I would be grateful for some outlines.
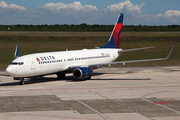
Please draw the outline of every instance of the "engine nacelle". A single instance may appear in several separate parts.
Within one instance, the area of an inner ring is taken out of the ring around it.
[[[90,68],[86,67],[82,67],[74,69],[73,74],[74,78],[79,79],[89,78],[90,79],[93,72]]]

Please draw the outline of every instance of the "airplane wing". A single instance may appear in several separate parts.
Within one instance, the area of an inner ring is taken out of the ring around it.
[[[124,61],[114,62],[99,64],[93,64],[88,66],[93,69],[94,67],[94,69],[100,67],[105,66],[109,66],[115,64],[121,65],[125,65],[127,63],[141,62],[150,61],[165,60],[170,58],[175,47],[175,45],[174,45],[169,54],[166,58],[162,58],[152,59],[136,60],[128,61]],[[142,49],[153,48],[151,47],[147,47],[145,48],[138,48],[134,50],[137,50]],[[130,49],[128,50],[132,50],[134,49]]]
[[[165,60],[170,58],[175,47],[175,45],[174,45],[169,54],[166,58],[149,59],[139,60],[125,61],[114,62],[106,63],[96,64],[86,65],[88,66],[81,65],[77,65],[71,66],[66,69],[66,71],[73,71],[73,69],[80,67],[88,67],[92,69],[95,69],[101,67],[110,66],[115,64],[120,65],[125,65],[127,63],[142,62],[148,61],[152,61]],[[154,46],[152,47],[138,48],[134,49],[130,49],[122,51],[123,52],[125,52],[130,51],[143,49],[154,48]]]

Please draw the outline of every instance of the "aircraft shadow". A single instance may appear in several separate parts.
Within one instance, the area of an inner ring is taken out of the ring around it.
[[[19,85],[19,82],[17,80],[16,82],[6,83],[4,83],[0,84],[0,88],[2,86],[15,86]]]
[[[5,76],[12,77],[10,75],[4,74],[0,74],[0,76]]]
[[[48,77],[44,77],[37,79],[39,78],[26,78],[24,81],[26,86],[26,84],[30,84],[43,83],[44,83],[56,81],[62,81],[71,82],[75,82],[86,81],[84,80],[77,80],[73,78],[75,77],[71,76],[67,76],[67,77],[63,79],[55,78]],[[1,82],[0,87],[3,86],[16,86],[20,85],[20,81],[16,80],[14,82],[8,83],[2,83]]]
[[[136,78],[134,79],[135,78],[131,79],[123,79],[125,78],[121,79],[116,79],[118,78],[114,79],[112,78],[109,78],[105,79],[89,79],[92,80],[151,80],[151,78],[147,78],[141,79]]]
[[[62,79],[49,77],[33,78],[29,78],[25,79],[25,85],[28,84],[44,83],[56,81],[60,81],[73,82],[80,82],[87,81],[87,80],[86,79],[78,80],[76,79],[72,76],[67,76],[66,78]],[[107,81],[112,80],[133,80],[131,81],[136,80],[152,80],[149,78],[135,78],[129,79],[131,78],[127,79],[129,78],[125,79],[127,78],[113,78],[113,75],[112,78],[106,78],[108,79],[100,78],[92,78],[89,80],[88,81],[93,81],[97,80],[96,81],[100,80],[98,81],[103,80],[109,80]],[[16,81],[9,83],[4,83],[0,84],[0,88],[2,86],[16,86],[20,85],[20,81],[16,80]],[[107,73],[93,73],[93,76],[97,76],[102,75]]]
[[[35,79],[31,80],[25,80],[25,85],[35,84],[40,83],[44,83],[56,81],[60,81],[73,82],[80,82],[87,81],[87,80],[81,80],[69,79],[67,78],[62,80],[58,79],[46,78],[48,79],[41,79],[33,80]],[[109,80],[107,81],[112,80],[132,80],[130,81],[139,80],[152,80],[149,78],[145,79],[92,79],[88,80],[89,81],[93,81],[97,80],[95,81],[102,80]],[[0,84],[0,88],[2,86],[19,86],[20,85],[19,81],[15,81],[15,82],[8,83],[4,83]]]

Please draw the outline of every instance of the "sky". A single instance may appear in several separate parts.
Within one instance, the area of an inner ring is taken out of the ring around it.
[[[117,18],[120,13],[124,13],[124,24],[127,25],[171,25],[175,24],[180,25],[180,0],[75,0],[77,1],[71,0],[32,0],[28,1],[22,0],[6,0],[2,1],[0,0],[0,25],[7,25],[26,24],[31,25],[29,24],[37,25],[46,24],[50,25],[59,24],[80,24],[84,23],[91,24],[102,24],[111,25],[115,23]]]

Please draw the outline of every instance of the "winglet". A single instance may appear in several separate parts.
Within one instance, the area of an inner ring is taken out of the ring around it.
[[[175,45],[174,45],[169,54],[165,59],[165,60],[170,58],[172,54],[175,47]]]
[[[17,58],[19,57],[19,45],[17,45],[16,48],[14,57]]]

